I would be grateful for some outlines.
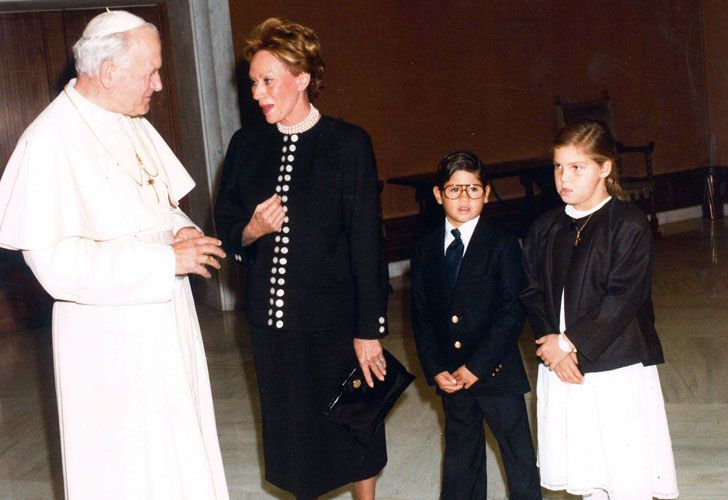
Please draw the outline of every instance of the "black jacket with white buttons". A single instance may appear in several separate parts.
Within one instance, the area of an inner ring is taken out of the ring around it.
[[[357,338],[381,338],[387,334],[386,314],[388,278],[380,216],[379,189],[375,161],[369,135],[361,128],[323,115],[312,129],[297,135],[283,135],[273,126],[267,125],[254,129],[240,129],[233,137],[227,152],[215,214],[217,233],[230,257],[247,266],[245,307],[248,321],[255,326],[285,331],[347,329]],[[258,204],[276,192],[283,198],[288,218],[281,232],[264,236],[248,247],[242,247],[242,232]]]

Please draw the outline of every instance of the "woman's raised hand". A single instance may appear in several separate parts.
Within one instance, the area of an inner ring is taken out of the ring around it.
[[[251,244],[259,238],[267,234],[280,231],[285,219],[286,215],[281,202],[281,198],[276,194],[257,205],[253,214],[249,222],[245,227],[242,234],[242,240],[243,246],[247,246]]]

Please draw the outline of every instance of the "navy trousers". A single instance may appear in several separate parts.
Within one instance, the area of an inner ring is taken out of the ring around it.
[[[485,500],[487,491],[485,440],[483,423],[484,419],[497,440],[505,469],[510,500],[533,500],[542,498],[539,478],[525,403],[523,395],[513,396],[486,396],[464,390],[451,394],[438,391],[442,398],[445,420],[445,449],[443,465],[443,480],[441,498],[445,500]]]

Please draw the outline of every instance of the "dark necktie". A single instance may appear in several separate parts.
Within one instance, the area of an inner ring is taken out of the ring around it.
[[[458,273],[464,250],[464,245],[462,241],[460,231],[457,229],[452,229],[451,232],[455,239],[450,244],[447,248],[445,254],[450,285],[454,286]]]

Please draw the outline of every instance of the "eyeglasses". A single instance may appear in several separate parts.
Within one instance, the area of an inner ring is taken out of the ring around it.
[[[450,184],[452,185],[447,185],[441,190],[445,197],[449,199],[458,199],[465,191],[470,199],[481,199],[484,195],[484,186],[481,184]]]

